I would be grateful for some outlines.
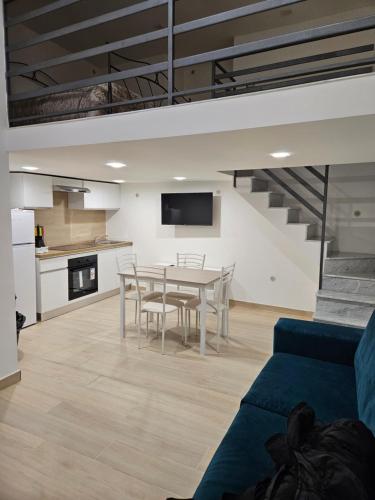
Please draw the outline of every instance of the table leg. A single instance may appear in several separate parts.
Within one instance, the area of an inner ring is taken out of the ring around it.
[[[205,355],[206,343],[206,315],[207,307],[206,288],[202,287],[200,295],[201,295],[200,300],[201,301],[200,306],[200,353],[203,357]]]
[[[125,338],[126,334],[126,327],[125,329],[126,317],[125,296],[125,276],[120,275],[120,280],[120,338]]]

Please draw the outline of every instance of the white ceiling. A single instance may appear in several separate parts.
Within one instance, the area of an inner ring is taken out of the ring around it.
[[[192,180],[201,180],[230,179],[218,171],[238,169],[271,168],[286,166],[294,166],[372,162],[375,158],[375,144],[373,140],[373,131],[375,127],[375,116],[364,116],[307,123],[210,134],[206,134],[160,139],[122,142],[26,151],[10,153],[10,170],[20,170],[21,165],[30,165],[38,167],[40,173],[104,180],[124,179],[129,182],[152,182],[172,180],[173,176],[184,176]],[[288,160],[274,160],[269,155],[272,151],[286,150],[294,153]],[[127,163],[128,167],[116,170],[104,165],[111,160]]]

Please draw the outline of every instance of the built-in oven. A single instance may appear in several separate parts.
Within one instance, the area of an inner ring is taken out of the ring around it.
[[[68,269],[69,291],[69,300],[72,300],[97,292],[98,289],[97,255],[88,256],[68,259]]]

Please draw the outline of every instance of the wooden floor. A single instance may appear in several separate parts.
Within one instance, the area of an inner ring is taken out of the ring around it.
[[[168,332],[167,355],[160,355],[160,339],[149,339],[141,350],[137,349],[136,330],[132,328],[127,339],[120,341],[118,316],[119,300],[117,296],[34,326],[22,332],[19,353],[22,382],[0,392],[0,500],[125,500],[161,500],[170,495],[184,497],[192,495],[212,455],[237,411],[240,399],[270,356],[272,347],[272,328],[280,313],[261,308],[236,306],[231,311],[231,337],[219,355],[209,347],[206,358],[200,357],[198,340],[193,331],[187,348],[181,344],[175,318],[168,318],[172,331]],[[207,326],[214,328],[213,318]]]

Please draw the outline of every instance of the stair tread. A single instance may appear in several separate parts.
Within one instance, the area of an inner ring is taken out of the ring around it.
[[[370,258],[371,259],[375,259],[375,254],[344,252],[335,252],[330,254],[327,258],[327,260],[331,260],[352,259],[366,259]]]
[[[375,281],[375,273],[373,274],[363,274],[359,273],[351,274],[342,274],[328,273],[324,273],[324,277],[336,278],[361,280],[370,281]]]
[[[289,222],[286,224],[291,225],[299,225],[312,226],[316,226],[317,224],[313,222]]]
[[[371,305],[375,306],[375,297],[373,296],[363,295],[350,293],[340,292],[329,290],[319,290],[316,295],[320,298],[345,302],[351,302],[360,304]]]
[[[314,237],[306,239],[306,241],[313,242],[321,242],[322,240],[320,236],[315,236],[317,237]],[[334,239],[336,238],[331,237],[333,238],[325,238],[325,243],[330,243],[336,240]]]
[[[315,321],[329,324],[333,324],[342,326],[346,326],[358,328],[362,328],[366,327],[366,321],[353,319],[353,317],[350,321],[346,321],[341,315],[332,314],[328,314],[327,316],[324,315],[314,314],[313,320]]]

